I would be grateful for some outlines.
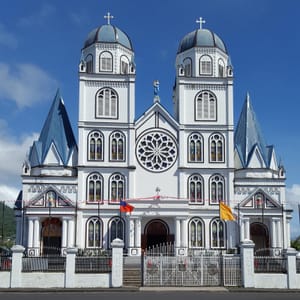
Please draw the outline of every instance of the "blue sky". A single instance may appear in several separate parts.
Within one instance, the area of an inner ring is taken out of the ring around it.
[[[152,103],[153,95],[152,81],[156,79],[160,80],[160,92],[161,102],[172,115],[172,91],[175,75],[175,57],[180,40],[188,33],[198,28],[195,20],[201,16],[207,21],[204,27],[213,30],[224,40],[229,51],[234,69],[234,96],[235,122],[237,122],[247,91],[249,93],[267,143],[274,145],[278,160],[284,164],[287,174],[287,196],[294,209],[300,201],[299,151],[300,145],[299,133],[300,129],[299,115],[300,101],[299,85],[300,77],[300,36],[299,32],[300,0],[277,1],[269,0],[184,0],[153,0],[149,1],[131,0],[89,0],[83,1],[37,0],[11,0],[1,2],[0,17],[0,200],[12,201],[21,187],[20,171],[29,147],[40,131],[57,89],[60,88],[76,136],[77,136],[78,96],[78,66],[82,46],[89,32],[96,27],[105,23],[104,16],[109,10],[114,17],[112,23],[127,33],[130,37],[134,46],[137,71],[136,86],[136,117],[140,116]],[[292,236],[300,234],[298,214],[295,213],[292,223]]]

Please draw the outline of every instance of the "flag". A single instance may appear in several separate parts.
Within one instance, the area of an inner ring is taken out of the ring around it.
[[[129,204],[125,201],[121,200],[120,203],[120,212],[130,212],[130,213],[134,210],[134,206],[133,206]]]
[[[230,207],[226,205],[222,202],[220,200],[219,206],[220,204],[220,219],[223,220],[228,221],[226,220],[230,221],[234,221],[235,219],[235,217],[232,212]]]

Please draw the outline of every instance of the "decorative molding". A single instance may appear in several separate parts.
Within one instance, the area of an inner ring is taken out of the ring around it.
[[[77,187],[74,185],[55,185],[56,190],[62,193],[77,193]],[[28,192],[33,193],[42,193],[48,189],[50,186],[50,188],[54,185],[43,185],[39,184],[41,185],[31,185],[28,190]]]
[[[234,189],[234,193],[240,195],[249,195],[253,193],[258,187],[235,187]],[[280,188],[278,187],[261,187],[260,185],[259,189],[269,194],[270,195],[279,195],[280,193]]]
[[[223,85],[211,84],[185,84],[186,89],[191,90],[212,90],[210,91],[219,90],[225,90],[227,89],[227,85],[221,84]]]
[[[98,81],[86,80],[86,86],[91,87],[96,87],[100,88],[106,86],[117,88],[128,88],[129,84],[129,82],[109,81]]]

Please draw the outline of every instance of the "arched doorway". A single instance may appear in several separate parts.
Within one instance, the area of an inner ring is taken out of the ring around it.
[[[42,223],[42,252],[44,255],[47,254],[60,254],[61,245],[62,229],[62,223],[60,219],[56,218],[46,218]]]
[[[159,219],[149,221],[145,227],[144,233],[145,241],[145,248],[147,248],[162,244],[169,242],[173,242],[174,240],[174,236],[169,234],[169,228],[167,224],[163,221]]]
[[[258,223],[252,223],[250,226],[250,237],[253,242],[254,242],[255,246],[255,251],[262,249],[265,249],[263,252],[264,252],[268,251],[266,249],[269,248],[269,232],[267,227],[265,224],[256,222]],[[265,253],[263,254],[267,254],[269,253]],[[259,253],[262,254],[264,253]]]

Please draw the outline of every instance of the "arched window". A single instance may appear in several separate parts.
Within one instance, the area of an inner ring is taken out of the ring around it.
[[[93,131],[89,134],[88,139],[88,160],[103,160],[103,136],[101,132],[97,131]]]
[[[87,221],[86,228],[86,243],[88,248],[98,248],[102,246],[102,224],[101,220],[97,217],[92,217]]]
[[[93,57],[90,53],[89,55],[87,55],[85,59],[86,65],[86,72],[89,73],[93,73]]]
[[[193,133],[189,136],[188,140],[189,150],[189,162],[203,162],[203,140],[202,136],[198,133]]]
[[[109,245],[111,245],[111,243],[114,239],[118,238],[124,241],[125,241],[125,224],[123,219],[119,217],[114,217],[110,220],[109,225]]]
[[[185,58],[183,61],[184,69],[184,73],[186,77],[191,77],[192,75],[192,62],[191,58]]]
[[[225,248],[225,225],[223,221],[219,219],[215,219],[211,221],[210,227],[210,234],[211,234],[210,238],[211,248],[217,249],[221,249]]]
[[[204,224],[201,218],[194,218],[190,220],[189,225],[189,244],[190,248],[203,248],[204,246]]]
[[[225,77],[225,65],[223,60],[221,59],[219,59],[218,64],[218,73],[219,77]]]
[[[210,161],[213,162],[224,162],[224,139],[222,135],[217,133],[215,133],[211,135],[209,140],[210,152]]]
[[[203,185],[203,179],[200,175],[196,174],[194,174],[189,177],[188,182],[189,201],[192,203],[204,204],[202,203],[204,203],[203,194],[204,196]]]
[[[224,201],[225,199],[225,188],[224,179],[222,175],[216,174],[217,175],[213,175],[210,179],[210,204],[219,204],[220,201]]]
[[[207,55],[203,55],[200,59],[200,75],[212,75],[212,59],[211,57]]]
[[[196,98],[196,107],[195,111],[196,115],[196,120],[216,120],[217,103],[216,96],[212,93],[208,91],[201,91]]]
[[[99,58],[100,64],[100,71],[108,72],[112,72],[113,70],[113,57],[111,53],[106,51],[100,54],[100,60]]]
[[[115,161],[124,161],[125,157],[125,136],[120,132],[113,132],[110,136],[110,160]]]
[[[122,56],[121,58],[120,69],[120,73],[123,74],[128,74],[129,72],[129,61],[127,57],[126,56]]]
[[[113,174],[110,178],[109,183],[110,181],[110,202],[117,203],[119,203],[120,200],[125,198],[125,178],[122,174],[116,173],[118,174]]]
[[[109,88],[104,88],[99,91],[96,97],[96,117],[101,118],[101,117],[112,118],[117,118],[118,114],[118,98],[117,93],[113,90]]]
[[[102,202],[103,197],[102,192],[103,194],[103,180],[102,176],[98,173],[93,173],[89,175],[87,179],[87,195],[88,193],[87,201],[90,202]]]

